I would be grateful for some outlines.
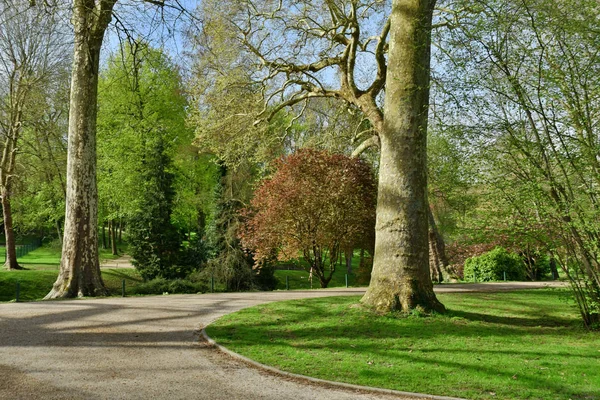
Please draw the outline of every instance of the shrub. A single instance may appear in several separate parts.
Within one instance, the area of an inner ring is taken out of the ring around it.
[[[135,294],[161,294],[169,291],[168,287],[169,283],[166,279],[162,278],[158,278],[139,284],[135,286]]]
[[[135,288],[135,294],[161,294],[165,293],[176,294],[192,294],[202,292],[202,293],[206,292],[208,287],[205,283],[199,282],[192,282],[191,280],[183,279],[167,280],[163,278],[158,278],[139,284]]]
[[[469,258],[465,261],[464,268],[464,279],[468,281],[475,281],[482,282],[503,280],[506,272],[506,279],[518,281],[525,279],[525,266],[520,256],[514,253],[510,253],[505,249],[501,247],[496,247],[495,249],[479,256]]]
[[[191,294],[201,292],[203,293],[207,291],[208,287],[205,283],[198,282],[194,283],[189,280],[181,279],[177,279],[169,282],[168,291],[170,293],[176,293],[180,294],[191,293]]]
[[[266,263],[257,268],[253,269],[254,275],[253,283],[256,289],[263,291],[271,291],[275,289],[277,285],[278,281],[275,275],[275,267],[271,264]]]
[[[532,281],[536,281],[541,280],[547,277],[551,272],[550,262],[550,258],[548,255],[541,253],[537,251],[531,251],[527,250],[522,252],[521,254],[525,267],[525,271],[528,279]]]

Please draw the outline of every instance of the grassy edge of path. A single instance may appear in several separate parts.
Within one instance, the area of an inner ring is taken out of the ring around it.
[[[29,269],[31,270],[11,271],[0,271],[0,302],[15,301],[17,283],[19,281],[20,301],[31,301],[40,300],[49,292],[57,278],[57,270],[41,270]],[[112,295],[121,295],[122,287],[122,281],[125,280],[126,286],[126,294],[130,295],[134,294],[134,287],[143,281],[135,269],[102,269],[101,271],[103,280]]]
[[[377,317],[357,306],[358,297],[341,297],[288,301],[253,307],[226,316],[207,327],[207,333],[220,344],[251,359],[290,372],[330,380],[405,391],[479,399],[598,399],[600,383],[600,334],[582,329],[576,307],[568,302],[569,292],[563,289],[541,289],[513,292],[439,294],[440,298],[449,309],[448,314],[429,317],[392,315]]]

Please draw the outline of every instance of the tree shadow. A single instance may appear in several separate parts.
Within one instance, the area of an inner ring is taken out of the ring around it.
[[[284,357],[290,357],[290,348],[304,355],[300,364],[309,364],[313,358],[322,364],[334,366],[338,358],[382,360],[395,365],[420,366],[431,373],[445,373],[456,370],[466,380],[472,375],[487,376],[491,386],[500,382],[526,390],[530,388],[547,388],[562,398],[593,399],[599,397],[584,384],[574,387],[541,371],[561,371],[569,365],[590,365],[590,381],[600,380],[592,365],[599,366],[594,343],[590,343],[589,351],[556,349],[549,346],[528,349],[520,344],[533,339],[535,343],[552,342],[564,333],[564,341],[574,333],[578,336],[585,331],[576,327],[577,319],[548,314],[544,307],[512,300],[510,306],[525,307],[524,316],[502,316],[476,309],[472,311],[450,309],[446,315],[425,318],[411,317],[397,318],[388,316],[376,317],[365,312],[361,324],[346,315],[352,312],[349,307],[338,309],[334,307],[348,301],[343,298],[330,298],[326,303],[307,301],[295,302],[293,307],[274,305],[264,310],[265,319],[232,321],[222,329],[212,327],[209,333],[235,349],[250,349],[258,344],[272,355],[281,354],[281,365],[290,364]],[[362,363],[355,366],[346,380],[351,382],[363,373],[395,390],[411,390],[402,386],[411,383],[402,381],[392,382],[390,371]],[[506,357],[522,361],[518,375],[514,370],[498,361]],[[505,347],[491,346],[496,340]],[[505,389],[498,387],[499,394]],[[531,371],[523,366],[531,366]]]

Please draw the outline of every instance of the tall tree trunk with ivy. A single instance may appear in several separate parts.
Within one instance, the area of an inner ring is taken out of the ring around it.
[[[72,297],[105,295],[107,291],[101,277],[98,254],[96,160],[96,127],[98,79],[100,52],[105,31],[112,16],[112,10],[117,0],[73,0],[74,54],[70,101],[67,172],[66,209],[64,235],[59,275],[46,299]]]
[[[445,309],[435,296],[429,272],[428,245],[428,212],[427,189],[426,140],[429,98],[430,51],[432,14],[435,0],[394,0],[392,8],[386,89],[384,124],[381,134],[381,150],[374,264],[370,285],[361,302],[379,312],[398,310],[406,312],[416,308],[441,312]]]

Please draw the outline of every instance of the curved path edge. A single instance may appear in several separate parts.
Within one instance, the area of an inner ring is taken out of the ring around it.
[[[303,380],[320,385],[338,387],[344,389],[354,390],[379,394],[436,400],[467,400],[462,398],[424,394],[351,384],[342,382],[331,381],[283,371],[268,365],[263,364],[239,354],[219,344],[210,337],[205,330],[209,323],[201,329],[200,334],[203,339],[211,346],[228,355],[233,358],[253,367],[278,375],[299,380]],[[462,284],[448,284],[441,286],[435,286],[436,292],[466,292],[489,291],[509,291],[523,289],[552,288],[567,287],[564,282],[553,281],[551,282],[501,282],[472,284],[468,285]]]
[[[418,398],[436,400],[468,400],[466,399],[453,397],[432,395],[419,393],[409,392],[366,386],[345,383],[343,382],[331,381],[283,371],[273,367],[258,362],[232,351],[216,342],[206,332],[204,327],[201,331],[201,336],[213,347],[235,359],[256,368],[278,375],[299,380],[302,380],[321,385],[338,387],[344,389],[387,395],[401,396],[413,398]]]

